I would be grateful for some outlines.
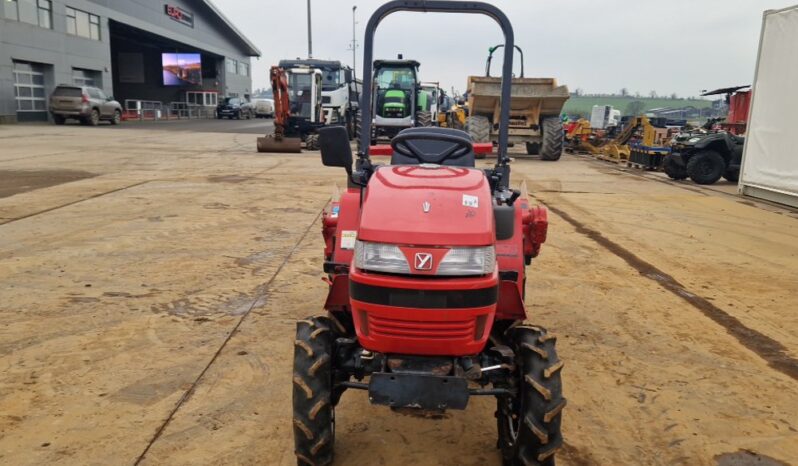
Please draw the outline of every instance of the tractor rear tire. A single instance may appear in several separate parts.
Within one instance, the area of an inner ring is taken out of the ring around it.
[[[319,149],[319,147],[318,134],[308,134],[305,141],[307,150],[312,150],[314,151]]]
[[[709,185],[713,184],[719,180],[726,170],[726,164],[722,156],[715,151],[707,150],[693,155],[687,163],[687,174],[695,183],[703,185]]]
[[[554,161],[559,160],[563,152],[564,134],[562,122],[558,117],[547,117],[542,119],[541,129],[543,137],[541,150],[540,151],[541,159],[545,161]]]
[[[433,126],[432,117],[431,112],[421,111],[422,112],[417,112],[416,117],[416,125],[419,127],[428,127]]]
[[[293,386],[293,427],[297,465],[302,466],[307,465],[318,466],[330,464],[333,460],[335,427],[333,389],[333,343],[335,338],[333,322],[325,317],[311,317],[297,322],[296,337],[294,351]]]
[[[499,397],[497,403],[498,446],[501,450],[504,466],[553,466],[555,453],[563,444],[561,429],[562,411],[567,402],[562,395],[562,384],[560,372],[563,366],[562,361],[558,358],[555,347],[556,337],[541,328],[522,325],[515,327],[511,327],[506,333],[516,355],[516,385],[518,392],[517,397]]]
[[[667,175],[670,178],[674,180],[685,180],[688,176],[686,169],[684,166],[676,162],[671,155],[666,155],[663,161],[663,170]]]
[[[464,128],[464,131],[468,133],[474,143],[482,143],[491,142],[490,137],[491,125],[489,119],[483,116],[469,116],[466,120]],[[486,154],[476,154],[475,158],[482,159],[486,158]]]

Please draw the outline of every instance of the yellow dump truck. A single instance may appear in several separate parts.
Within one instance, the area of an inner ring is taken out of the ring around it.
[[[564,105],[570,96],[567,86],[559,85],[555,78],[526,78],[523,74],[523,54],[521,51],[521,77],[512,79],[511,110],[509,132],[509,144],[525,144],[528,155],[540,155],[543,160],[559,160],[563,149],[563,128],[560,115]],[[487,63],[485,76],[471,76],[468,80],[468,96],[469,116],[466,121],[465,129],[475,142],[496,142],[498,138],[498,127],[501,91],[501,77],[490,77],[490,65],[493,53],[499,46],[491,48]]]

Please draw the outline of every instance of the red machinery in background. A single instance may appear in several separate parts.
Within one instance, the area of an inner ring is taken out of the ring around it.
[[[703,96],[726,95],[725,101],[728,106],[728,113],[724,122],[720,124],[721,128],[733,134],[738,135],[745,134],[747,125],[751,100],[751,92],[750,85],[738,86],[718,89],[700,94]]]

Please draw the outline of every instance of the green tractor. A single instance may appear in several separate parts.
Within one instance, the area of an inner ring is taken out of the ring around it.
[[[374,65],[374,81],[372,85],[376,96],[374,102],[371,141],[372,146],[380,137],[391,139],[403,129],[419,126],[431,126],[433,122],[430,101],[430,95],[422,90],[418,74],[419,62],[412,60],[403,60],[401,54],[397,60],[375,60]]]

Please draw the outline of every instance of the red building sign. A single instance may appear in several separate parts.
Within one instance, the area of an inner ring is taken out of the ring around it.
[[[167,4],[165,6],[165,14],[174,20],[180,23],[189,27],[194,27],[194,18],[193,14],[179,7]]]

